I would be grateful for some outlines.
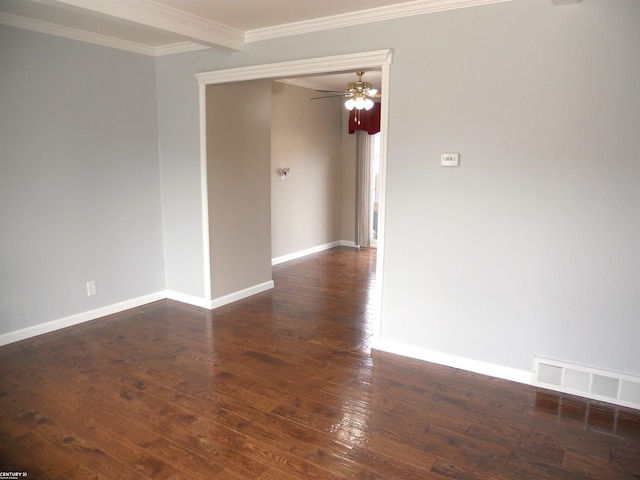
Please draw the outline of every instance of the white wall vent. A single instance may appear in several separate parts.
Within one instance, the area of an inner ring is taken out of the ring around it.
[[[636,409],[640,409],[640,377],[617,373],[538,357],[534,357],[534,366],[533,385],[539,387],[611,403]]]

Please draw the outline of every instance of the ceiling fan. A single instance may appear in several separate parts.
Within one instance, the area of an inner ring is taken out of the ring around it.
[[[331,98],[337,96],[341,96],[347,99],[344,106],[349,110],[363,110],[361,109],[369,110],[373,107],[374,103],[372,99],[380,96],[377,89],[373,88],[371,83],[361,80],[365,72],[359,71],[355,73],[358,77],[358,81],[348,83],[347,91],[341,92],[326,90],[318,90],[318,92],[331,94],[326,96],[312,98],[312,100],[326,98]]]

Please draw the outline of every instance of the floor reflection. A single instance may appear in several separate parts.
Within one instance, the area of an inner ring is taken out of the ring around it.
[[[640,412],[627,408],[583,398],[547,391],[536,392],[535,407],[537,412],[553,415],[560,421],[580,425],[587,429],[595,429],[616,434],[630,434],[634,436],[640,436]]]

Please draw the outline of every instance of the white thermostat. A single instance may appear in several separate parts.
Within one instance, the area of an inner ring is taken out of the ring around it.
[[[445,153],[441,154],[441,166],[451,167],[455,167],[459,166],[459,154],[457,153]]]

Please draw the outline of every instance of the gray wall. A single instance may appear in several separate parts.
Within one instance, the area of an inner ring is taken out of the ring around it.
[[[169,291],[198,298],[205,298],[204,226],[203,222],[200,145],[199,100],[199,89],[194,73],[203,70],[190,54],[156,58],[156,82],[161,176],[162,182],[162,203],[166,280],[166,286]]]
[[[271,281],[271,194],[270,171],[271,131],[271,83],[269,79],[207,86],[207,169],[208,181],[211,276],[211,292],[214,299]]]
[[[165,286],[160,201],[160,182],[154,60],[147,57],[7,27],[0,26],[0,334],[10,332],[164,290]],[[86,283],[89,279],[97,282],[97,296],[87,297]]]
[[[406,35],[399,35],[393,71],[388,184],[387,237],[383,337],[403,343],[529,371],[533,354],[618,371],[640,374],[637,340],[640,336],[640,215],[639,162],[640,138],[640,1],[585,0],[573,6],[555,7],[548,1],[521,0],[486,8],[471,9],[407,21]],[[451,170],[437,166],[440,151],[461,152],[461,167]],[[413,95],[410,81],[420,79],[427,83]],[[419,49],[400,48],[407,41],[422,45]]]
[[[164,190],[197,189],[198,138],[193,129],[183,135],[174,134],[186,125],[197,127],[197,91],[193,73],[232,67],[387,48],[395,51],[390,73],[390,109],[382,331],[383,340],[529,371],[535,354],[640,375],[636,341],[640,336],[640,257],[638,253],[640,190],[637,186],[640,170],[637,153],[640,149],[639,88],[640,3],[635,0],[584,0],[575,5],[555,8],[550,1],[516,0],[509,2],[249,44],[243,53],[199,52],[157,59],[163,170],[190,169],[177,179],[163,175]],[[196,245],[202,231],[195,217],[179,232],[187,246]],[[188,265],[198,264],[199,249],[177,252],[167,249],[167,266],[186,256]],[[439,166],[440,152],[460,152],[461,167],[445,169]],[[183,270],[175,275],[168,266],[168,282],[197,294]],[[170,207],[177,211],[198,212],[200,206],[194,197],[186,196]],[[171,224],[164,227],[177,236]]]
[[[272,257],[276,258],[340,240],[342,119],[344,108],[340,99],[308,100],[319,95],[315,91],[273,81],[272,107],[271,184]],[[281,180],[277,170],[283,167],[290,167],[290,173],[285,180]]]
[[[640,201],[638,152],[640,148],[640,3],[636,0],[584,0],[574,5],[555,8],[549,0],[515,0],[508,2],[248,44],[244,52],[201,51],[155,59],[147,58],[0,26],[0,119],[1,331],[9,331],[166,288],[185,295],[204,296],[203,238],[197,72],[386,48],[395,51],[391,67],[382,340],[529,371],[535,354],[640,375],[637,340],[640,336],[640,253]],[[460,168],[439,167],[440,152],[460,152]],[[85,281],[97,280],[99,295],[86,298]]]

